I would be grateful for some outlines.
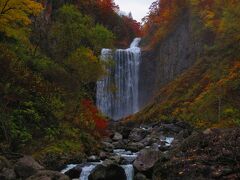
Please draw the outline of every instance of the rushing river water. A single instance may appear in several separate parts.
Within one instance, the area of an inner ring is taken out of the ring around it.
[[[134,153],[130,151],[127,151],[123,149],[116,149],[112,152],[114,153],[117,155],[118,155],[125,159],[129,164],[123,165],[120,166],[124,169],[127,179],[128,180],[133,180],[134,176],[134,169],[132,163],[136,158],[137,157],[137,153]],[[102,164],[102,162],[93,162],[91,163],[87,163],[84,165],[83,163],[82,166],[83,166],[82,171],[80,175],[79,180],[88,180],[88,178],[90,174],[97,165]],[[60,172],[63,173],[64,173],[73,168],[77,166],[76,164],[69,164],[65,169]]]
[[[138,154],[138,151],[137,153],[125,150],[126,149],[115,149],[114,148],[112,156],[114,154],[118,156],[119,156],[125,160],[124,163],[125,161],[124,165],[119,165],[124,169],[127,179],[128,180],[133,180],[134,178],[134,172],[133,163],[136,158],[137,158]],[[100,161],[102,162],[90,162],[83,164],[80,165],[82,168],[81,174],[79,174],[79,180],[88,180],[88,178],[89,176],[96,166],[101,164],[104,162]],[[170,146],[172,143],[174,139],[173,137],[160,137],[161,141],[165,142],[165,146]],[[73,168],[77,166],[79,166],[75,164],[69,164],[65,169],[60,172],[63,173],[64,173]],[[146,146],[145,148],[151,148],[147,146]],[[160,144],[159,147],[161,146]]]
[[[141,154],[143,149],[150,149],[148,148],[159,149],[161,146],[166,147],[171,146],[174,140],[174,136],[166,136],[161,133],[162,132],[157,129],[153,129],[152,126],[147,126],[143,127],[139,126],[141,127],[131,131],[135,132],[139,132],[139,130],[148,133],[149,135],[153,133],[153,136],[149,136],[150,140],[147,141],[151,143],[151,137],[155,139],[155,140],[158,139],[156,143],[145,144],[144,147],[141,148],[137,150],[139,152],[133,152],[129,150],[123,149],[125,148],[129,148],[125,145],[119,147],[124,147],[122,148],[116,149],[118,148],[113,149],[110,151],[106,150],[106,156],[103,161],[100,161],[100,155],[95,155],[89,156],[88,161],[93,161],[80,164],[69,164],[65,169],[60,172],[65,173],[70,170],[75,168],[75,169],[80,174],[76,176],[78,180],[88,180],[89,176],[92,172],[98,165],[102,165],[106,167],[107,167],[116,163],[123,168],[124,171],[127,178],[127,180],[133,180],[135,174],[133,165],[135,160],[139,161],[138,156],[142,158]],[[108,141],[103,139],[101,143],[111,142],[108,144],[112,145],[118,141],[114,141],[112,136],[112,139],[107,139],[111,141]],[[126,143],[130,143],[133,139],[129,138],[128,139],[124,139]],[[145,139],[148,139],[147,135]],[[104,147],[102,150],[104,151]],[[123,138],[122,140],[119,141],[123,141]],[[95,162],[98,161],[100,162]]]

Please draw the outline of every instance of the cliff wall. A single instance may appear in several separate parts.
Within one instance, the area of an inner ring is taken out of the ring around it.
[[[197,58],[196,58],[201,51],[202,47],[201,40],[194,35],[194,32],[191,17],[187,11],[179,19],[175,26],[174,30],[170,33],[160,42],[153,49],[146,51],[143,50],[142,55],[142,62],[140,66],[139,102],[141,108],[145,107],[148,103],[152,102],[153,98],[158,94],[159,89],[168,83],[173,80],[180,74],[193,65]],[[141,48],[144,49],[144,47]]]

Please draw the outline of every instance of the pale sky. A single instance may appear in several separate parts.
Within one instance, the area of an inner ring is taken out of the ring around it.
[[[130,11],[132,14],[133,18],[140,22],[143,17],[147,15],[148,11],[148,10],[150,6],[155,0],[114,0],[114,2],[118,5],[119,5],[121,11],[123,11],[127,13],[127,15]]]

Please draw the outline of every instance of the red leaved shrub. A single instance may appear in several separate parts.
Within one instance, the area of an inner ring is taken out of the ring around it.
[[[91,100],[87,99],[83,99],[81,103],[81,104],[83,107],[85,112],[84,113],[85,117],[87,121],[93,121],[95,127],[94,129],[101,135],[105,135],[108,124],[107,120],[103,117],[97,108]]]

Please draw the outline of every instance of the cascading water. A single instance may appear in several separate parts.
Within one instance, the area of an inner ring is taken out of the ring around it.
[[[124,169],[126,176],[126,180],[133,180],[134,178],[134,169],[132,164],[135,159],[136,159],[137,155],[137,153],[134,153],[130,151],[126,151],[125,149],[116,149],[112,152],[115,154],[119,156],[124,159],[127,164],[123,165],[119,165]],[[88,180],[88,178],[91,173],[97,166],[98,165],[102,164],[104,162],[100,161],[102,162],[91,162],[80,165],[82,166],[81,172],[79,175],[79,180]],[[67,167],[61,171],[61,173],[65,173],[69,170],[76,167],[78,165],[70,164]]]
[[[106,115],[114,120],[118,120],[122,118],[135,113],[139,110],[138,101],[138,91],[139,71],[139,67],[141,59],[141,51],[138,46],[142,38],[135,38],[128,49],[117,49],[113,54],[113,51],[109,49],[102,49],[101,58],[104,62],[112,59],[114,62],[114,66],[108,69],[108,75],[101,80],[97,82],[97,107]]]
[[[114,120],[118,120],[131,114],[135,113],[139,110],[138,101],[138,91],[139,71],[139,67],[141,59],[141,51],[138,46],[141,40],[140,38],[135,38],[128,49],[118,49],[114,51],[110,49],[102,49],[101,58],[104,62],[105,61],[113,60],[114,65],[107,69],[108,75],[101,80],[97,82],[97,106],[104,114],[108,116]],[[116,149],[112,152],[124,159],[126,164],[120,166],[124,169],[127,179],[128,180],[133,180],[134,176],[134,169],[132,163],[137,158],[137,154],[130,151],[126,151],[125,149]],[[81,164],[82,168],[79,179],[82,180],[87,180],[89,176],[92,171],[98,164],[102,164],[102,162],[97,163],[91,162]],[[71,165],[66,166],[66,168],[60,172],[64,173],[78,165]]]

